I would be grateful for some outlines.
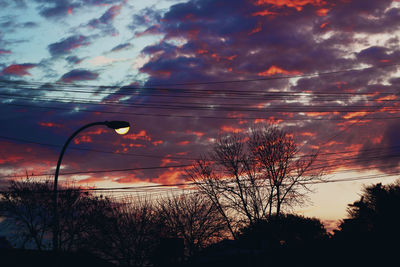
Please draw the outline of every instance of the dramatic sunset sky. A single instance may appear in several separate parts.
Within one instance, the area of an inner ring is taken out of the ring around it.
[[[303,155],[320,148],[320,155],[314,167],[326,167],[326,178],[333,182],[314,185],[315,192],[310,195],[312,204],[296,209],[301,214],[318,217],[329,223],[346,216],[346,205],[358,198],[364,184],[393,182],[400,173],[400,107],[398,102],[400,85],[400,1],[392,0],[158,0],[0,0],[0,181],[32,174],[36,177],[50,177],[54,170],[61,147],[71,133],[86,123],[109,120],[127,120],[133,126],[129,134],[121,137],[105,127],[93,127],[80,134],[69,147],[63,161],[61,173],[129,169],[137,170],[78,174],[60,176],[60,182],[74,178],[81,186],[114,187],[184,183],[184,168],[167,166],[188,165],[208,150],[218,135],[236,131],[246,131],[251,125],[267,123],[277,124],[293,134]]]

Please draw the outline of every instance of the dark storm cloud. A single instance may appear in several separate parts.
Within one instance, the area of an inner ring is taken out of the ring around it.
[[[259,1],[265,4],[255,5],[250,1],[193,1],[175,5],[142,34],[163,34],[164,38],[161,42],[145,47],[142,52],[151,58],[140,70],[150,75],[147,85],[201,82],[261,78],[281,75],[285,76],[359,68],[361,63],[382,66],[399,61],[399,40],[393,36],[388,47],[370,46],[367,38],[355,35],[361,33],[389,33],[397,29],[399,24],[398,10],[390,7],[391,1],[280,1]],[[264,113],[236,112],[240,115],[280,119],[288,123],[296,119],[296,126],[285,126],[295,133],[299,141],[309,140],[309,147],[323,146],[323,151],[328,152],[350,150],[367,144],[367,139],[374,139],[377,143],[377,129],[390,129],[390,125],[380,124],[373,120],[369,123],[355,121],[365,114],[364,110],[371,106],[379,107],[380,99],[393,90],[393,86],[382,83],[388,75],[396,72],[396,66],[390,67],[364,69],[316,77],[299,78],[293,85],[287,80],[280,80],[255,83],[204,85],[197,85],[195,89],[212,89],[221,91],[240,90],[259,90],[264,89],[344,93],[358,91],[372,94],[367,98],[338,96],[337,101],[332,97],[311,96],[310,102],[304,101],[293,102],[264,100],[260,99],[258,103],[269,103]],[[183,133],[170,136],[168,141],[182,144],[188,137],[186,148],[194,152],[205,148],[189,137],[185,130],[206,132],[205,136],[211,137],[224,130],[246,127],[255,120],[243,120],[239,123],[226,120],[209,120],[206,125],[191,121],[189,127],[188,120],[175,118],[174,122],[175,132]],[[237,105],[237,109],[256,105],[258,101],[242,100],[220,100],[207,99],[207,104],[217,106],[222,102],[226,105]],[[201,115],[228,116],[233,114],[211,109],[207,112],[197,111],[189,107],[184,112],[189,115]],[[169,129],[170,122],[160,122],[157,129]],[[341,131],[345,132],[333,140],[329,140],[332,135]],[[165,101],[153,96],[144,101]],[[187,97],[186,102],[189,106],[197,99]],[[155,136],[162,136],[163,130],[155,130]],[[274,112],[274,110],[285,108],[290,112]],[[182,146],[169,147],[177,153]],[[370,116],[385,116],[384,111]],[[328,119],[319,121],[307,120],[317,118]],[[197,105],[201,104],[201,100],[197,100]],[[362,44],[361,49],[355,48]],[[350,51],[351,46],[356,50]]]
[[[117,119],[131,121],[132,129],[128,136],[118,137],[98,129],[84,133],[76,141],[83,146],[121,153],[134,153],[150,156],[136,157],[86,152],[68,151],[65,170],[78,170],[156,166],[189,163],[191,161],[175,159],[181,157],[196,158],[209,149],[213,139],[220,134],[246,129],[253,123],[277,121],[294,134],[304,152],[320,148],[322,153],[332,153],[351,150],[397,146],[399,125],[385,120],[357,121],[366,109],[378,111],[365,118],[399,116],[378,110],[396,106],[395,96],[400,88],[399,78],[385,79],[395,72],[397,67],[382,67],[311,77],[262,81],[258,82],[176,86],[184,91],[177,90],[142,88],[136,83],[118,90],[102,87],[88,97],[102,97],[103,102],[117,102],[119,106],[93,105],[82,106],[75,103],[35,103],[38,105],[68,109],[31,112],[30,126],[23,126],[22,132],[32,132],[32,140],[47,140],[62,144],[71,132],[88,122]],[[390,1],[315,1],[311,0],[291,1],[226,1],[218,0],[194,1],[173,5],[165,14],[157,9],[146,9],[134,16],[131,25],[132,35],[159,34],[162,40],[143,49],[142,53],[150,59],[139,71],[150,76],[145,85],[267,78],[360,68],[360,63],[383,66],[399,61],[399,39],[395,35],[385,44],[368,44],[368,33],[389,33],[398,27],[398,9],[390,9]],[[124,182],[143,180],[158,182],[179,182],[184,173],[177,170],[149,171],[109,175],[106,179]],[[81,46],[88,45],[92,39],[75,35],[50,45],[48,49],[53,57],[64,56],[68,63],[77,64],[81,60],[70,52]],[[98,72],[84,69],[75,69],[61,76],[63,83],[98,79]],[[102,16],[92,22],[92,26],[100,30],[109,29],[117,12],[109,7]],[[270,89],[281,92],[287,91],[311,92],[305,99],[293,99],[290,95],[276,100],[262,93]],[[58,6],[59,12],[50,13],[57,17],[68,12],[66,1],[55,2],[42,0],[42,10]],[[358,164],[366,167],[384,162],[360,152]],[[39,158],[53,166],[58,150],[54,149]],[[130,47],[130,43],[123,43],[110,50],[114,52]],[[10,108],[0,110],[4,114],[12,114],[18,119],[19,113]],[[352,96],[351,92],[370,93],[366,96]],[[332,93],[332,96],[321,96],[314,92]],[[400,157],[388,157],[396,165]],[[70,1],[78,6],[71,12],[77,11],[81,1]],[[7,131],[12,137],[12,128],[8,125]],[[86,108],[95,112],[78,112]],[[258,92],[250,100],[251,92]],[[240,117],[263,118],[258,120]],[[85,1],[91,5],[97,1]],[[235,90],[240,92],[232,97]],[[387,156],[394,151],[386,151]],[[258,6],[253,3],[264,2]],[[19,112],[27,112],[20,108]],[[193,116],[184,118],[178,116]]]
[[[354,0],[336,4],[324,19],[327,22],[330,29],[338,31],[366,33],[391,33],[400,27],[400,13],[398,8],[389,8],[393,1],[389,0],[384,0],[380,1],[370,0],[365,1],[361,0]]]
[[[63,55],[71,53],[71,51],[78,48],[82,46],[86,46],[90,44],[89,38],[85,36],[81,35],[75,35],[64,39],[58,42],[48,45],[48,49],[52,57],[62,56]]]
[[[379,141],[374,140],[375,136],[371,135],[367,140],[365,140],[361,151],[357,154],[357,161],[360,165],[368,167],[373,166],[377,166],[378,169],[388,172],[392,172],[397,169],[400,165],[400,137],[399,139],[400,124],[395,120],[392,122],[388,123],[384,129],[378,130],[377,135],[379,135]],[[373,156],[375,160],[370,160],[371,156]]]
[[[74,69],[65,74],[61,77],[61,81],[68,83],[70,83],[76,81],[95,80],[99,75],[99,74],[88,70],[80,69]]]
[[[392,51],[388,48],[384,47],[373,46],[368,48],[361,51],[357,54],[357,58],[362,62],[363,62],[376,65],[380,63],[396,62],[400,62],[400,51]]]

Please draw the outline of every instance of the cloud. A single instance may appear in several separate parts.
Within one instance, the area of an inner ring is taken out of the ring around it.
[[[4,75],[19,76],[27,76],[32,75],[27,71],[30,69],[36,67],[36,64],[31,64],[28,63],[24,64],[13,64],[8,66],[3,69],[1,73]]]
[[[0,49],[0,56],[6,54],[11,54],[12,53],[11,50]]]
[[[121,44],[120,44],[111,49],[111,52],[116,52],[127,49],[132,47],[132,44],[128,43],[123,43]]]
[[[106,65],[111,64],[115,62],[125,61],[127,59],[121,59],[111,58],[103,56],[98,56],[91,59],[87,60],[91,65],[96,66]]]
[[[55,1],[51,0],[33,0],[40,4],[38,8],[40,15],[48,19],[58,19],[63,18],[69,14],[71,14],[74,10],[78,10],[82,8],[93,6],[101,6],[103,5],[116,4],[124,1],[122,0],[59,0]]]
[[[159,9],[158,11],[156,6],[152,6],[154,7],[148,7],[141,10],[133,16],[133,18],[132,22],[128,27],[133,30],[137,30],[139,28],[146,27],[150,27],[155,24],[159,23],[162,16],[160,11]]]
[[[94,80],[98,78],[99,74],[88,70],[80,69],[74,69],[63,75],[60,80],[63,82],[69,83],[77,81],[92,80]]]
[[[142,87],[137,78],[130,86],[119,89],[97,88],[97,96],[104,93],[103,101],[118,101],[121,105],[111,111],[106,105],[89,107],[96,112],[78,112],[84,108],[76,103],[49,103],[41,101],[28,103],[32,105],[66,108],[65,111],[46,109],[39,111],[18,107],[1,107],[1,114],[9,114],[16,121],[31,115],[28,125],[22,125],[21,133],[32,133],[32,140],[48,140],[62,144],[71,132],[91,121],[115,119],[116,114],[107,112],[119,112],[117,117],[134,123],[134,132],[123,137],[113,135],[106,129],[98,135],[83,135],[79,145],[95,149],[99,147],[112,153],[104,154],[86,151],[68,151],[71,160],[66,160],[66,170],[77,170],[156,166],[164,164],[183,164],[193,162],[184,158],[196,158],[209,150],[215,137],[220,133],[245,132],[251,124],[274,123],[293,133],[303,153],[319,148],[322,153],[332,153],[317,160],[319,165],[338,167],[382,166],[387,162],[398,167],[398,158],[393,157],[393,146],[397,146],[399,126],[387,117],[400,116],[396,102],[391,96],[400,90],[400,79],[387,78],[397,72],[396,67],[386,67],[388,63],[399,61],[399,40],[396,35],[399,26],[398,11],[388,0],[311,1],[253,1],[231,0],[198,1],[193,0],[171,6],[164,12],[156,7],[142,10],[131,18],[131,35],[158,34],[161,40],[146,46],[133,64],[146,78]],[[90,57],[77,57],[74,52],[77,48],[93,44],[93,38],[75,34],[48,46],[51,57],[64,57],[70,67]],[[184,173],[179,168],[167,171],[147,170],[140,173],[115,175],[117,182],[157,181],[169,183],[182,181]],[[102,15],[92,21],[92,25],[102,34],[112,33],[114,19],[120,11],[111,0]],[[192,84],[197,83],[230,80],[252,80],[359,68],[376,64],[383,67],[316,76],[236,83]],[[82,11],[82,1],[41,1],[40,10],[58,7],[60,13],[52,13],[53,18],[66,16],[71,4],[76,5],[71,16]],[[97,79],[99,74],[96,70],[72,68],[59,79],[64,82],[84,81]],[[58,149],[42,156],[38,147],[33,155],[49,162],[57,156]],[[114,59],[102,56],[90,58],[95,66],[112,63]],[[131,43],[123,42],[108,51],[115,52],[132,47]],[[61,128],[42,126],[38,122],[65,125]],[[372,152],[362,151],[371,148],[381,152],[374,157]],[[13,51],[12,46],[1,45],[3,51]],[[155,85],[175,83],[187,85],[161,86]],[[94,1],[86,1],[88,5],[96,5]],[[3,132],[13,133],[11,127]],[[27,104],[15,98],[16,103]],[[374,117],[386,119],[373,121]],[[57,128],[61,133],[53,135]],[[12,161],[3,164],[10,167]],[[372,120],[362,120],[366,116]],[[380,108],[373,108],[385,104]]]
[[[118,14],[120,14],[122,4],[118,5],[116,5],[109,8],[100,18],[91,20],[88,24],[87,26],[88,26],[95,29],[100,29],[104,35],[105,34],[115,35],[119,33],[117,31],[112,24],[113,21]]]
[[[90,43],[89,39],[85,36],[81,35],[75,35],[67,38],[61,40],[61,41],[48,45],[48,49],[53,58],[54,57],[65,55],[71,53],[71,51],[76,49],[82,46],[88,46]]]
[[[64,59],[69,63],[75,65],[81,63],[82,61],[82,59],[77,57],[78,56],[68,56]]]

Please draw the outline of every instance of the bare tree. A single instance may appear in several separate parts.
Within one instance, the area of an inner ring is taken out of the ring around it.
[[[163,233],[169,237],[178,237],[183,238],[187,251],[188,256],[191,256],[213,242],[216,242],[221,239],[226,231],[226,227],[224,223],[224,219],[221,215],[216,205],[208,199],[197,193],[184,193],[177,195],[171,195],[159,199],[158,203],[160,219],[167,233]]]
[[[13,233],[12,240],[18,247],[24,248],[27,246],[32,246],[39,250],[45,249],[46,247],[45,238],[48,233],[52,222],[51,205],[51,197],[48,193],[51,189],[51,184],[47,182],[33,181],[28,178],[26,180],[20,181],[11,181],[7,190],[2,192],[0,203],[0,215],[6,218],[3,223],[9,228],[9,231]]]
[[[49,249],[51,245],[50,238],[52,234],[53,213],[52,206],[53,201],[52,197],[53,189],[52,182],[48,180],[35,180],[29,178],[18,181],[10,181],[10,187],[1,193],[0,204],[0,214],[6,218],[5,223],[9,229],[13,232],[14,241],[21,247],[29,246],[40,250],[45,249]],[[65,251],[71,251],[76,250],[82,247],[83,241],[93,227],[93,223],[88,219],[95,216],[99,216],[99,211],[102,211],[104,199],[100,198],[82,190],[77,187],[69,186],[60,188],[58,195],[58,205],[60,229],[59,234],[60,245],[59,249]]]
[[[234,239],[236,230],[246,224],[252,224],[260,220],[268,218],[272,213],[274,208],[277,215],[281,212],[282,207],[288,207],[302,202],[307,191],[309,191],[310,182],[319,177],[321,173],[313,171],[310,167],[316,156],[315,154],[307,157],[299,157],[296,145],[292,137],[284,131],[272,126],[261,128],[253,128],[246,134],[235,133],[219,138],[214,145],[211,152],[201,160],[197,161],[188,174],[191,180],[195,182],[201,192],[207,196],[217,206]]]
[[[276,208],[276,214],[279,216],[283,205],[290,206],[303,203],[306,197],[306,193],[310,191],[310,183],[315,180],[320,178],[322,173],[321,169],[312,169],[311,167],[318,154],[316,153],[301,156],[292,135],[274,126],[268,126],[270,127],[252,128],[249,134],[248,145],[258,167],[258,172],[262,178],[270,188],[270,209],[274,205]],[[271,210],[268,214],[271,215]]]
[[[87,241],[88,249],[94,252],[101,257],[121,265],[132,266],[147,266],[151,263],[151,259],[159,243],[160,233],[157,212],[153,204],[146,198],[127,198],[122,201],[115,201],[109,200],[98,214],[92,217],[93,228]]]

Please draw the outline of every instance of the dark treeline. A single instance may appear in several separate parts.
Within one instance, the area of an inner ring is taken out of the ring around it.
[[[251,129],[247,135],[235,134],[219,138],[210,152],[197,162],[187,174],[196,187],[191,190],[161,195],[156,198],[134,196],[120,200],[72,186],[61,187],[58,193],[59,245],[58,251],[65,253],[86,252],[119,266],[328,266],[368,265],[396,259],[397,242],[400,236],[400,182],[386,186],[379,184],[366,187],[359,201],[350,204],[348,208],[348,218],[344,219],[333,234],[328,234],[319,219],[290,214],[291,208],[305,203],[310,183],[315,179],[321,179],[321,171],[311,168],[317,154],[300,155],[292,136],[274,127]],[[4,218],[0,226],[16,249],[32,249],[46,253],[52,250],[53,218],[52,181],[28,179],[10,182],[9,187],[0,194],[0,216]]]

